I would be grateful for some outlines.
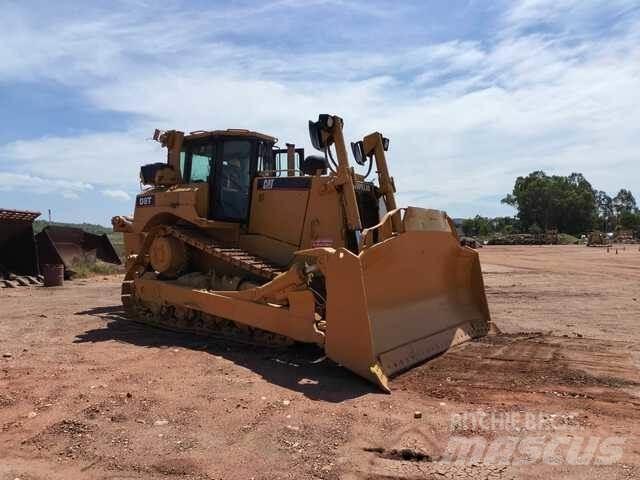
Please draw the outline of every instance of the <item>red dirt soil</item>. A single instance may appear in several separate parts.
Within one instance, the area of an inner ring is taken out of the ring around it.
[[[392,395],[385,394],[331,362],[311,363],[322,354],[315,348],[261,349],[157,330],[123,320],[119,299],[119,276],[67,282],[63,288],[0,289],[0,479],[143,479],[402,478],[571,478],[640,478],[640,329],[640,250],[632,245],[618,252],[574,246],[524,247],[484,247],[480,251],[492,318],[504,333],[463,345],[392,380]],[[622,457],[612,465],[567,465],[560,456],[559,464],[478,461],[462,464],[439,461],[454,435],[491,441],[508,438],[564,436],[571,439],[623,438]],[[537,415],[535,424],[517,421],[512,425],[471,425],[459,422],[460,415],[481,413],[499,419]]]

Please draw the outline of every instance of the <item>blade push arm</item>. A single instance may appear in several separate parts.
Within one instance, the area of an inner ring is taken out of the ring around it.
[[[378,177],[379,187],[382,194],[387,212],[391,212],[397,209],[395,197],[395,186],[393,178],[390,176],[386,159],[384,143],[384,138],[382,134],[378,132],[374,132],[364,137],[363,142],[363,149],[366,156],[374,156],[376,162],[376,166]],[[394,231],[399,232],[401,227],[400,222],[400,211],[392,216],[392,225]]]
[[[335,181],[335,185],[341,187],[341,194],[348,227],[350,231],[360,231],[362,228],[353,179],[353,172],[350,166],[345,142],[343,134],[343,121],[339,116],[323,114],[319,118],[317,122],[309,122],[310,133],[312,142],[315,148],[325,152],[334,144],[337,158],[337,168]]]

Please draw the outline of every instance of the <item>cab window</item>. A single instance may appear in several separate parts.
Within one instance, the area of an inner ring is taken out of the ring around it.
[[[206,145],[194,146],[191,153],[191,164],[189,181],[193,183],[198,182],[208,182],[214,160],[213,145],[210,144]]]
[[[186,161],[186,152],[181,150],[180,155],[180,174],[183,179],[186,180],[186,173],[185,169]]]
[[[261,175],[273,175],[273,171],[275,170],[274,158],[272,152],[272,144],[262,141],[258,141],[257,146],[258,157],[257,160],[257,171]]]

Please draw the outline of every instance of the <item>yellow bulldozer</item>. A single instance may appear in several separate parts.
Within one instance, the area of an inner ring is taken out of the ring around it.
[[[491,325],[478,256],[474,250],[461,246],[451,219],[443,211],[396,206],[394,181],[387,168],[386,154],[390,141],[377,131],[350,145],[354,157],[366,174],[358,174],[350,164],[341,117],[324,114],[308,124],[312,146],[323,154],[304,157],[304,150],[292,144],[277,149],[277,138],[252,131],[236,129],[190,132],[156,130],[153,138],[167,148],[167,161],[141,167],[141,183],[147,187],[137,196],[134,217],[113,217],[114,229],[124,234],[128,268],[122,287],[122,300],[129,318],[154,326],[260,344],[283,345],[300,341],[319,345],[331,359],[389,392],[388,378],[469,339],[485,335]],[[375,166],[377,182],[366,180]]]

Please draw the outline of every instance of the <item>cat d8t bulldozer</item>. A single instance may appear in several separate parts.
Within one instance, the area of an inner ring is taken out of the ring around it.
[[[134,217],[113,217],[114,229],[124,233],[128,267],[122,289],[122,300],[130,318],[156,326],[262,344],[313,343],[322,347],[329,358],[388,391],[388,377],[449,349],[455,345],[487,333],[490,321],[478,256],[471,248],[461,247],[452,222],[443,211],[396,206],[394,180],[389,174],[386,158],[389,141],[377,131],[350,145],[356,162],[369,172],[363,176],[350,166],[341,118],[333,115],[320,115],[317,121],[308,122],[312,146],[324,154],[305,157],[303,149],[287,143],[286,148],[276,148],[277,138],[248,130],[195,131],[187,135],[179,131],[156,131],[154,137],[168,150],[167,161],[141,167],[141,182],[148,187],[137,196]],[[366,180],[374,166],[378,182]]]

